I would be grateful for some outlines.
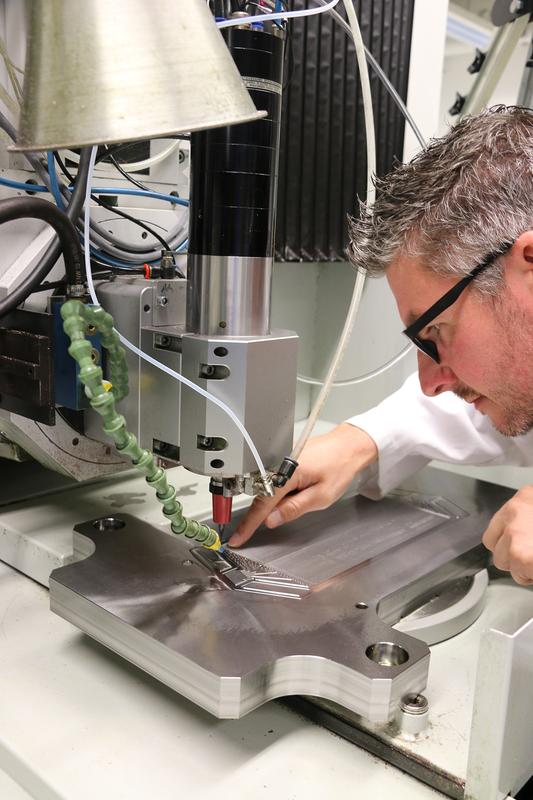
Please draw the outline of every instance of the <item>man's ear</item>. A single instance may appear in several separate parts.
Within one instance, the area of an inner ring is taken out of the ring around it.
[[[533,264],[533,230],[525,232],[518,237],[513,247],[513,255],[520,260],[520,259],[524,262],[523,266],[528,270],[530,264]]]

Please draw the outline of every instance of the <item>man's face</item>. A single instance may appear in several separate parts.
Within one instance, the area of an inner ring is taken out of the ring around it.
[[[418,368],[421,387],[426,396],[435,396],[445,391],[451,391],[489,417],[496,428],[507,436],[521,435],[533,429],[533,296],[530,273],[526,270],[510,270],[506,265],[505,282],[497,299],[481,297],[473,285],[467,288],[457,301],[432,322],[420,335],[437,343],[441,361],[439,365],[423,353],[418,352]],[[415,259],[400,256],[391,265],[387,272],[388,281],[395,296],[401,318],[407,327],[458,281],[458,277],[444,278],[426,269]]]

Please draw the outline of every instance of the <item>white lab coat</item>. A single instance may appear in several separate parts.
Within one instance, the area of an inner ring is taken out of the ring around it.
[[[533,431],[518,437],[506,437],[494,429],[488,418],[449,391],[431,399],[422,393],[416,372],[409,377],[400,389],[371,410],[348,419],[350,423],[366,431],[375,441],[379,451],[378,463],[362,472],[358,490],[367,497],[378,499],[433,459],[466,465],[500,465],[533,466]]]

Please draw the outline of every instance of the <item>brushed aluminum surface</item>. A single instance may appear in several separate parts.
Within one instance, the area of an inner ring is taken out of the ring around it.
[[[17,143],[13,150],[44,150],[150,138],[183,131],[193,131],[249,121],[263,117],[265,113],[256,110],[207,5],[197,0],[154,0],[149,4],[141,0],[33,0],[28,4],[29,28],[23,102]]]
[[[272,265],[272,258],[225,256],[214,256],[190,254],[188,258],[188,283],[187,330],[196,334],[224,336],[260,336],[270,334],[270,308]]]
[[[507,489],[426,469],[400,497],[389,497],[377,504],[360,497],[346,499],[330,509],[307,516],[275,532],[260,531],[250,547],[225,555],[245,572],[269,567],[309,586],[301,598],[254,594],[231,587],[218,573],[196,559],[189,543],[127,515],[116,515],[124,527],[89,522],[76,526],[77,546],[87,559],[54,571],[50,579],[51,608],[95,638],[218,717],[240,717],[270,699],[299,693],[330,700],[374,722],[389,721],[405,694],[422,692],[426,684],[430,649],[425,644],[391,626],[421,598],[428,596],[442,583],[476,572],[488,562],[488,553],[479,542],[492,513],[512,494]]]
[[[182,341],[182,367],[183,375],[227,404],[245,425],[267,468],[277,467],[285,456],[291,452],[294,430],[295,383],[298,337],[291,331],[273,331],[269,337],[206,337],[184,334]],[[247,474],[258,469],[255,459],[234,422],[216,405],[184,385],[181,390],[180,423],[181,464],[192,471],[221,478]],[[199,448],[199,436],[218,441],[222,446],[221,450]],[[201,377],[205,367],[225,370],[222,379]]]

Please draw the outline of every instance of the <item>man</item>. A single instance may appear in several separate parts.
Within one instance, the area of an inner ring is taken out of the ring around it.
[[[388,176],[377,181],[377,198],[372,210],[363,206],[360,219],[352,221],[349,257],[355,267],[374,275],[386,274],[409,338],[418,346],[418,378],[412,375],[402,388],[379,406],[340,425],[327,434],[308,441],[292,480],[271,499],[256,499],[229,544],[240,547],[264,520],[269,529],[295,519],[306,512],[325,508],[339,498],[357,474],[361,477],[360,492],[376,499],[434,458],[456,463],[533,465],[533,110],[501,106],[464,120],[407,164],[397,166]],[[493,553],[494,563],[521,584],[533,583],[533,486],[524,487],[494,515],[482,541]]]

